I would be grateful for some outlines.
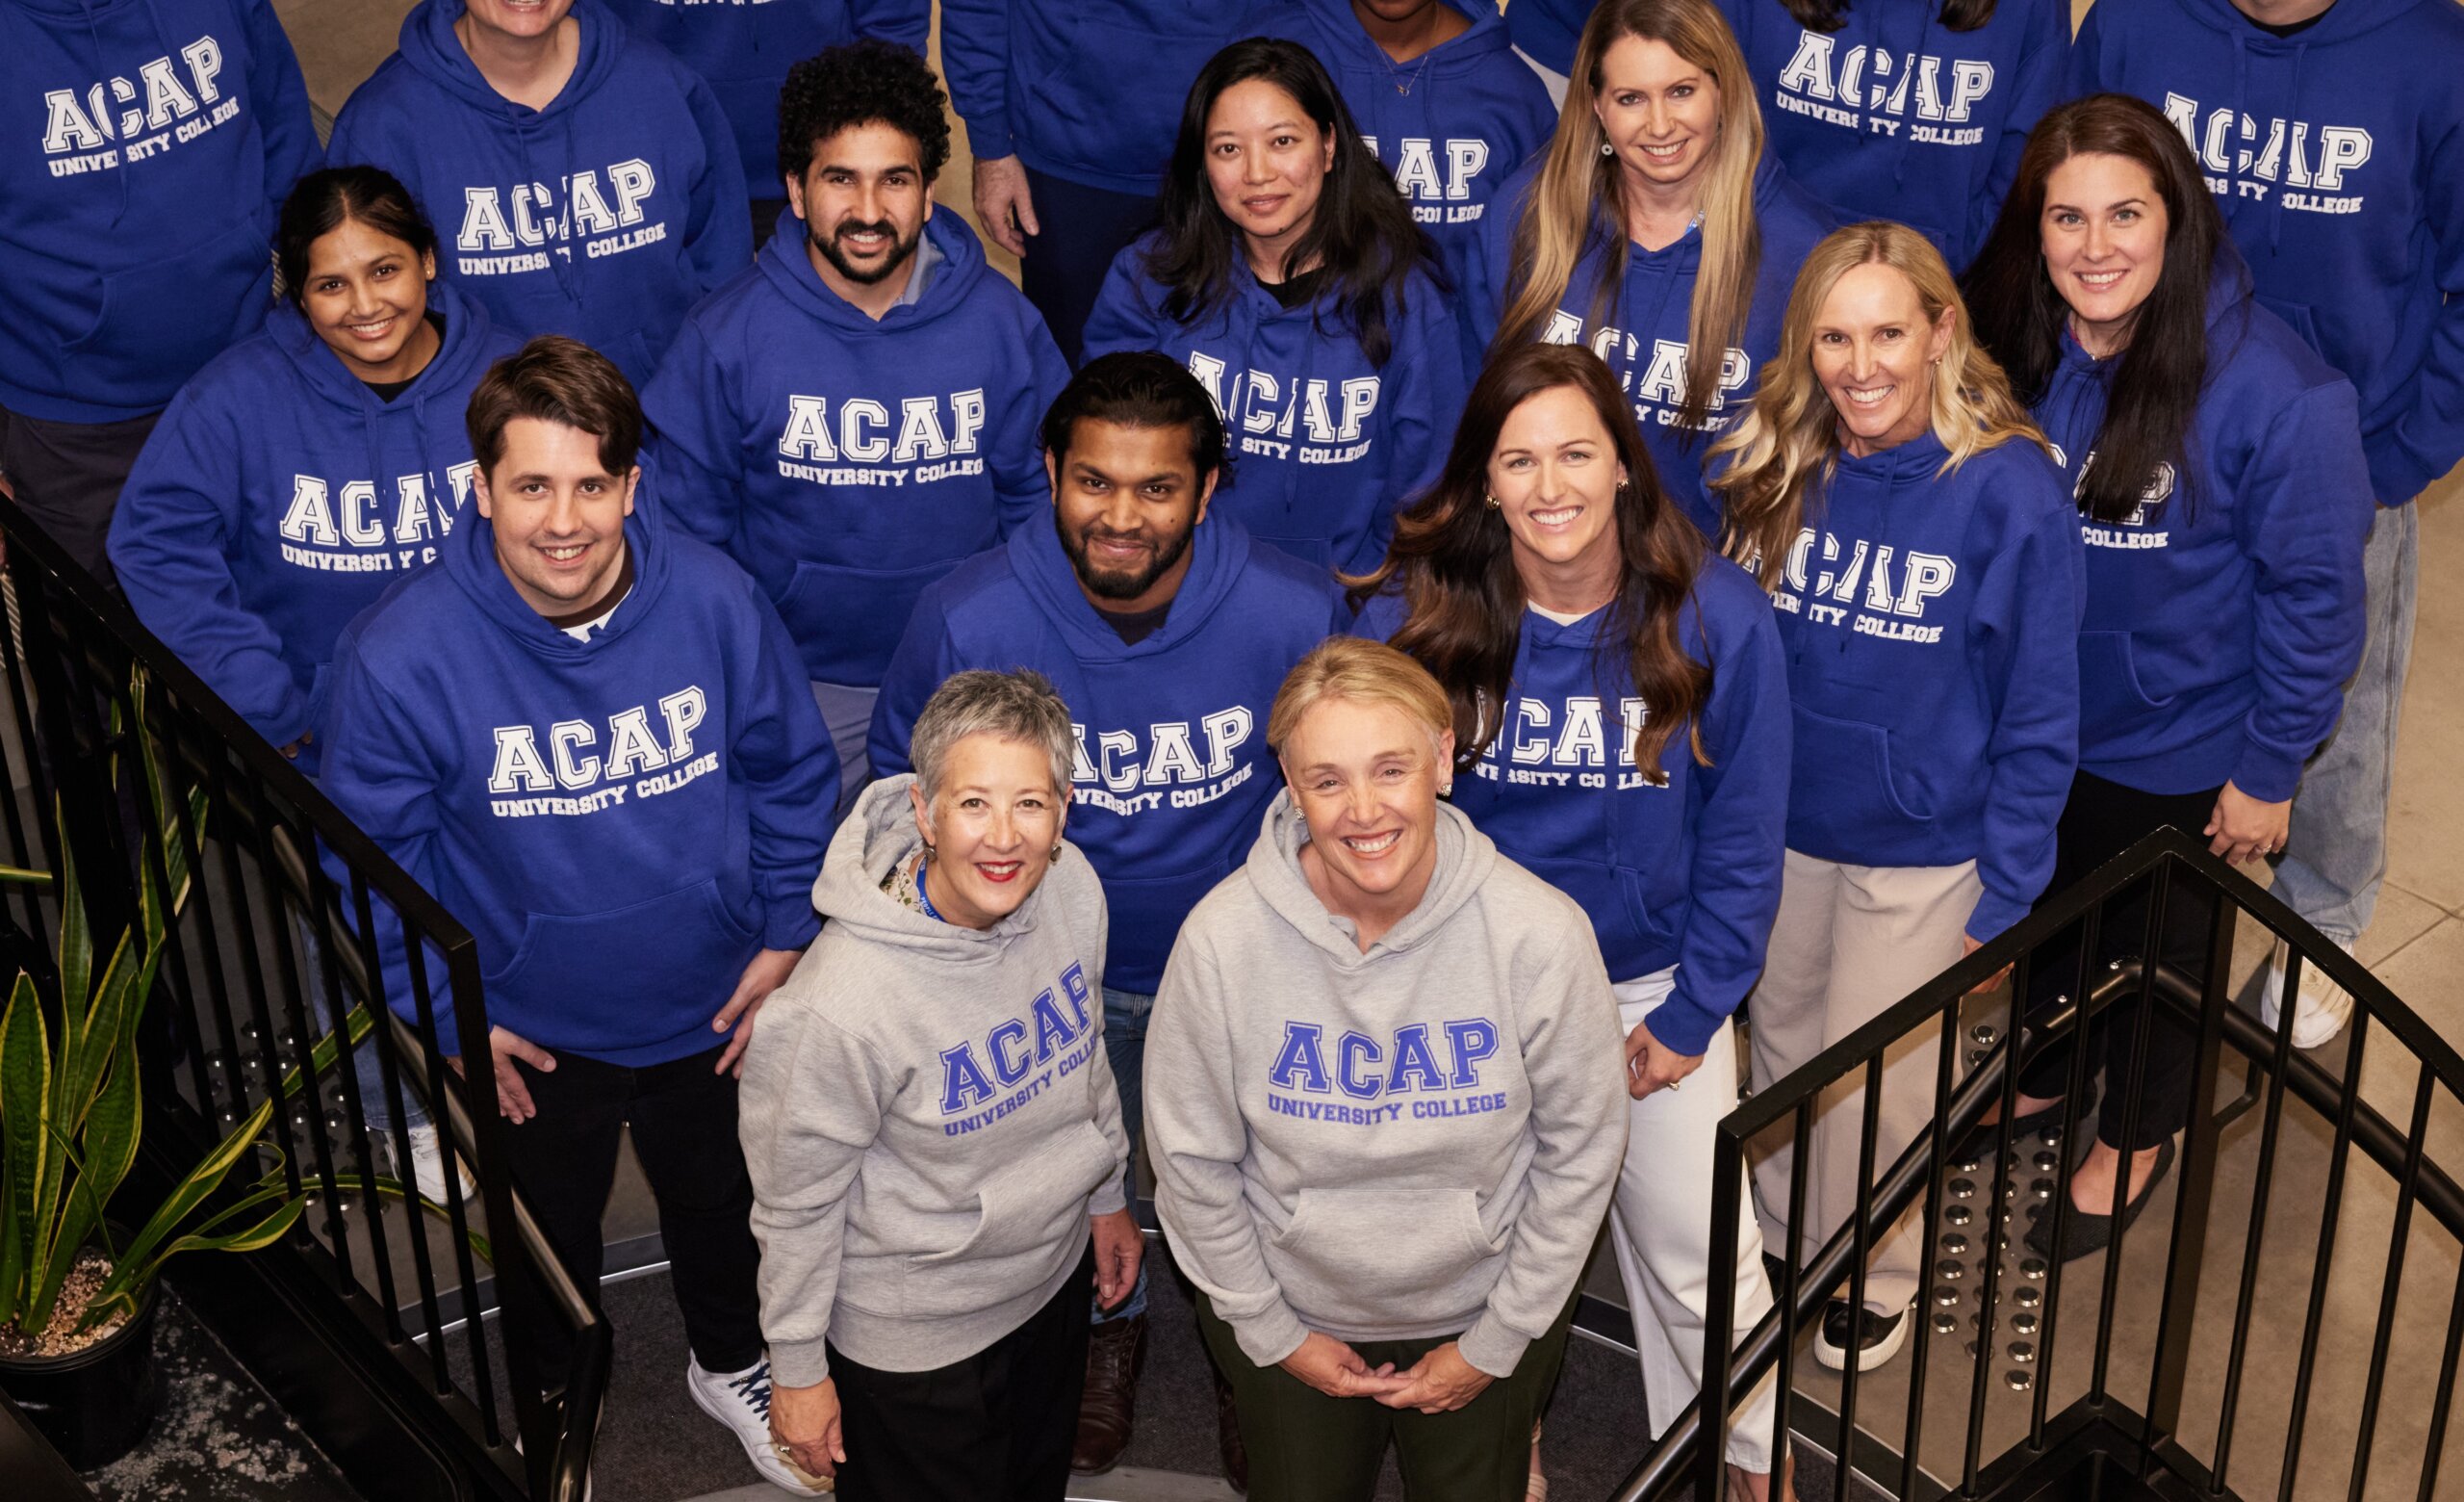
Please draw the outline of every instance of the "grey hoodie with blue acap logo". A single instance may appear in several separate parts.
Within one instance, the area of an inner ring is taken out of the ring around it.
[[[1101,1035],[1100,989],[1107,922],[1101,888],[1083,855],[1067,844],[1018,910],[983,931],[940,922],[884,892],[882,879],[921,846],[907,793],[912,775],[874,783],[834,837],[813,893],[827,924],[788,980],[765,1001],[745,1056],[739,1129],[757,1198],[751,1222],[762,1251],[758,1288],[774,1380],[796,1388],[829,1376],[825,1339],[868,1367],[926,1371],[965,1359],[1020,1327],[1076,1272],[1090,1233],[1089,1216],[1121,1209],[1127,1142]]]
[[[1307,827],[1287,790],[1271,805],[1246,865],[1207,895],[1182,928],[1154,1007],[1144,1055],[1147,1145],[1158,1178],[1157,1207],[1176,1258],[1259,1366],[1280,1362],[1314,1330],[1349,1341],[1458,1336],[1465,1360],[1502,1378],[1565,1307],[1593,1245],[1624,1154],[1627,1137],[1622,1032],[1590,921],[1573,901],[1508,859],[1451,806],[1438,806],[1436,870],[1419,906],[1363,954],[1351,924],[1324,908],[1298,866]]]

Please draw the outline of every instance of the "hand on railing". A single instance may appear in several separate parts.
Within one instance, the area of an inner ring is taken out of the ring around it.
[[[2251,797],[2228,781],[2221,790],[2203,833],[2210,837],[2209,852],[2235,864],[2252,862],[2282,850],[2288,835],[2291,800],[2270,802]]]
[[[1406,1385],[1378,1397],[1377,1402],[1394,1409],[1415,1409],[1424,1414],[1451,1411],[1469,1404],[1495,1380],[1490,1375],[1470,1364],[1461,1355],[1457,1342],[1449,1341],[1430,1350],[1411,1368],[1397,1375]]]
[[[1702,1065],[1703,1055],[1684,1055],[1658,1042],[1649,1029],[1646,1020],[1637,1022],[1624,1043],[1630,1098],[1640,1101],[1662,1088],[1673,1089]]]
[[[768,1417],[773,1439],[786,1459],[812,1477],[834,1480],[836,1466],[845,1462],[840,1405],[833,1380],[826,1379],[817,1385],[802,1387],[774,1385]]]
[[[500,1113],[507,1120],[518,1125],[538,1114],[527,1089],[513,1062],[517,1059],[542,1072],[553,1072],[557,1061],[547,1050],[498,1024],[490,1028],[490,1042],[494,1075]],[[452,1054],[446,1061],[458,1074],[463,1073],[463,1058]]]
[[[1392,1361],[1373,1369],[1347,1342],[1316,1331],[1307,1334],[1301,1345],[1279,1363],[1283,1370],[1312,1387],[1332,1397],[1379,1397],[1406,1386],[1405,1379],[1398,1376]]]
[[[752,1035],[755,1020],[767,996],[785,981],[802,956],[802,950],[760,949],[740,975],[733,993],[711,1022],[714,1033],[735,1029],[713,1072],[741,1076],[743,1052]]]

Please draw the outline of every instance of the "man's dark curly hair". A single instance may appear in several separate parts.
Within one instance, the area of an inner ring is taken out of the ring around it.
[[[917,142],[924,179],[931,184],[950,158],[950,132],[941,84],[918,53],[903,45],[876,38],[829,48],[793,65],[782,89],[779,113],[779,157],[783,174],[800,180],[809,167],[816,144],[852,126],[884,122]]]

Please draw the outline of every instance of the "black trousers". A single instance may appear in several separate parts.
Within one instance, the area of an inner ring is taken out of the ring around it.
[[[517,1063],[539,1114],[505,1130],[513,1170],[562,1266],[596,1307],[603,1252],[602,1218],[611,1187],[624,1126],[630,1125],[635,1154],[654,1193],[675,1294],[694,1357],[706,1370],[730,1374],[757,1364],[763,1350],[757,1282],[758,1251],[748,1222],[754,1196],[737,1136],[737,1081],[713,1070],[721,1049],[668,1063],[633,1069],[561,1051],[551,1073]],[[527,1280],[513,1280],[506,1287],[505,1317],[511,1334],[533,1343],[552,1386],[572,1346],[563,1322]]]
[[[1158,204],[1152,197],[1082,185],[1028,168],[1026,179],[1041,233],[1027,239],[1028,252],[1020,261],[1020,289],[1040,313],[1073,371],[1083,362],[1083,330],[1116,255],[1154,222]]]
[[[1066,1492],[1088,1347],[1087,1293],[1094,1274],[1091,1241],[1088,1253],[1054,1296],[1023,1325],[970,1358],[932,1370],[897,1373],[864,1366],[832,1346],[828,1359],[839,1400],[846,1463],[838,1468],[835,1492],[842,1502],[1061,1502]]]
[[[2196,1036],[2161,1004],[2149,1020],[2149,1040],[2134,1129],[2124,1141],[2126,1100],[2134,1074],[2142,1068],[2136,1049],[2140,1008],[2135,990],[2100,1014],[2084,1031],[2092,1081],[2100,1075],[2104,1093],[2098,1115],[2098,1140],[2118,1150],[2151,1150],[2183,1128],[2188,1119]],[[2046,896],[2058,894],[2155,830],[2169,825],[2197,838],[2213,812],[2220,788],[2180,794],[2148,793],[2080,771],[2059,821],[2057,862]],[[2213,903],[2177,882],[2169,893],[2158,947],[2164,961],[2195,980],[2205,978]],[[2110,962],[2144,953],[2153,882],[2142,880],[2108,899],[2101,912],[2097,953],[2086,978],[2092,986]],[[2029,1002],[2032,1010],[2050,1008],[2080,984],[2079,955],[2085,932],[2076,925],[2056,936],[2032,963]],[[2038,1098],[2060,1098],[2066,1091],[2074,1033],[2040,1053],[2021,1074],[2019,1090]]]
[[[90,573],[108,585],[113,578],[105,550],[109,526],[131,467],[159,418],[159,414],[101,424],[71,424],[39,420],[0,408],[0,473],[8,477],[19,506]]]

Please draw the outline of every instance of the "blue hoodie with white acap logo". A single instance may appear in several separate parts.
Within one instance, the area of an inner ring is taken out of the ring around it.
[[[2164,111],[2191,144],[2251,274],[2258,302],[2286,322],[2356,386],[2374,492],[2381,505],[2404,505],[2464,456],[2464,10],[2450,0],[2338,0],[2311,24],[2283,39],[2260,30],[2228,0],[2138,0],[2091,9],[2072,53],[2075,89],[2133,93]]]
[[[610,358],[636,386],[646,381],[690,306],[751,261],[752,250],[741,165],[710,88],[653,43],[634,36],[598,0],[573,0],[579,50],[572,76],[544,111],[503,98],[481,75],[453,31],[461,0],[423,0],[403,20],[397,51],[348,99],[336,122],[328,155],[337,164],[367,163],[391,170],[427,210],[439,232],[438,271],[518,338],[556,332],[581,340]]]
[[[270,305],[270,246],[282,203],[298,177],[322,165],[300,70],[270,0],[0,0],[0,97],[12,101],[8,139],[19,144],[0,150],[0,408],[48,423],[105,424],[158,412],[213,355],[258,329]]]
[[[1190,540],[1190,567],[1162,625],[1135,644],[1128,644],[1087,599],[1050,520],[1026,528],[928,591],[919,604],[876,707],[868,749],[878,776],[908,770],[912,725],[936,687],[953,671],[1028,666],[1047,676],[1068,708],[1078,739],[1067,835],[1100,875],[1112,917],[1104,984],[1134,993],[1154,993],[1182,922],[1199,899],[1242,864],[1251,833],[1283,781],[1265,736],[1268,712],[1289,669],[1327,635],[1344,630],[1351,614],[1328,576],[1250,536],[1219,512],[1197,525]]]
[[[937,208],[923,232],[936,255],[917,300],[873,319],[826,286],[810,262],[803,220],[784,214],[757,264],[695,310],[643,397],[674,517],[698,535],[726,549],[759,582],[782,614],[814,681],[850,686],[878,685],[920,592],[1019,525],[1049,526],[1050,494],[1039,438],[1040,423],[1069,374],[1040,317],[1012,283],[988,268],[979,241],[952,209]]]
[[[784,632],[754,584],[723,555],[661,523],[657,505],[638,504],[624,528],[635,583],[586,642],[552,625],[513,590],[485,517],[468,515],[437,566],[401,581],[351,625],[338,650],[322,785],[334,803],[472,931],[491,1021],[542,1048],[639,1068],[720,1048],[711,1023],[758,949],[801,949],[819,929],[809,893],[833,827],[838,762]],[[379,910],[379,935],[392,1004],[413,1015],[406,961],[390,909]],[[436,1011],[443,1051],[461,1052],[449,1005]],[[431,953],[426,973],[440,987],[444,969]]]
[[[139,455],[113,519],[108,549],[118,580],[139,618],[272,744],[287,745],[316,727],[337,637],[396,579],[433,560],[468,506],[475,465],[464,420],[470,395],[491,363],[519,348],[449,285],[430,284],[427,304],[446,324],[441,347],[410,387],[390,402],[379,400],[288,303],[276,309],[266,329],[210,363],[174,400]],[[320,740],[299,747],[303,768],[314,772]]]

